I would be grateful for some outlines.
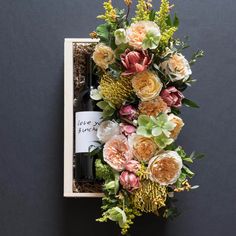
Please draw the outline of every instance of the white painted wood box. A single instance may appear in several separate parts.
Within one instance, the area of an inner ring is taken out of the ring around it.
[[[75,191],[74,184],[73,173],[74,169],[73,166],[74,144],[73,126],[74,116],[73,108],[74,90],[74,80],[73,75],[74,77],[73,70],[74,66],[73,59],[73,45],[76,43],[87,44],[92,43],[96,43],[99,41],[95,39],[83,38],[77,38],[79,39],[74,38],[70,39],[65,39],[64,46],[64,197],[101,197],[104,195],[101,193],[82,193]]]

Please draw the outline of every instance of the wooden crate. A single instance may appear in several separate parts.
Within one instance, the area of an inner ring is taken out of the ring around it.
[[[79,38],[75,39],[73,38],[71,39],[65,39],[64,46],[64,197],[101,197],[104,195],[101,193],[82,193],[74,192],[73,167],[73,158],[74,150],[73,152],[74,147],[73,142],[74,137],[73,132],[73,101],[74,96],[73,67],[73,43],[96,43],[99,41],[95,39],[83,38]]]

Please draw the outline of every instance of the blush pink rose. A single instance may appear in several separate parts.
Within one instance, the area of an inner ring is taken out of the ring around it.
[[[120,125],[120,129],[121,133],[122,133],[126,136],[128,136],[132,134],[133,133],[135,133],[136,129],[133,125],[125,124],[126,123],[121,123]]]
[[[132,160],[128,161],[125,167],[126,170],[130,172],[133,172],[135,175],[141,168],[141,164],[136,160]]]
[[[182,106],[182,100],[184,97],[184,95],[178,90],[173,86],[169,87],[163,90],[160,94],[160,95],[162,98],[166,103],[169,107],[173,107],[178,108]]]
[[[146,70],[151,63],[153,58],[153,55],[150,57],[147,52],[148,51],[131,51],[130,49],[126,49],[124,53],[120,56],[122,64],[126,69],[126,71],[122,73],[123,76],[127,76],[132,75],[136,73],[142,72],[142,71]]]
[[[120,183],[123,187],[125,189],[129,191],[132,191],[139,188],[140,186],[140,181],[138,177],[133,173],[127,171],[123,171],[120,176],[119,178],[120,182]]]
[[[120,116],[123,118],[127,119],[131,121],[135,119],[136,117],[137,119],[137,110],[131,105],[125,105],[121,107],[119,111]]]

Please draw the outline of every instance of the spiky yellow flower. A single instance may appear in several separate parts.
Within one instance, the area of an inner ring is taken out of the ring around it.
[[[163,48],[168,45],[169,40],[173,37],[174,33],[178,30],[177,29],[176,27],[172,27],[168,29],[167,29],[163,32],[161,36],[160,43],[159,43]]]
[[[106,73],[106,74],[103,75],[100,82],[100,87],[102,96],[104,99],[105,100],[113,104],[114,106],[119,107],[132,96],[133,92],[133,89],[131,83],[131,79],[128,77],[121,77],[118,79],[117,79]]]
[[[138,0],[137,7],[136,5],[136,10],[135,12],[136,14],[134,18],[132,18],[132,21],[135,22],[145,20],[149,20],[150,9],[152,6],[152,0]]]
[[[161,4],[160,9],[157,13],[156,11],[155,22],[157,23],[161,30],[161,32],[165,31],[167,26],[166,21],[167,17],[169,16],[170,10],[170,5],[169,0],[161,0]]]
[[[147,212],[152,212],[157,213],[158,209],[164,206],[165,206],[165,202],[167,197],[167,192],[166,187],[162,186],[161,186],[157,183],[153,182],[150,180],[144,180],[142,181],[141,182],[141,187],[134,192],[133,197],[133,203],[136,208],[141,211],[144,212],[149,213]]]
[[[103,8],[104,6],[105,11],[104,15],[100,15],[96,17],[99,19],[102,19],[109,23],[114,23],[116,20],[117,14],[116,16],[116,11],[112,4],[112,0],[108,0],[108,1],[103,3]]]
[[[182,185],[182,187],[176,188],[174,189],[174,193],[175,192],[190,191],[191,187],[191,186],[188,181],[189,180],[184,180],[186,181],[183,181],[181,185]]]

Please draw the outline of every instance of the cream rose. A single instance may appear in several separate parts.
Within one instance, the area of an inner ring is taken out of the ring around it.
[[[184,124],[183,120],[179,117],[173,114],[171,114],[170,113],[169,118],[172,122],[176,124],[175,128],[171,131],[171,133],[170,137],[174,139],[177,139],[178,136],[184,125]]]
[[[100,141],[104,143],[108,141],[110,139],[115,135],[118,135],[120,132],[119,124],[116,122],[108,120],[109,121],[103,121],[98,128],[97,132],[97,136]]]
[[[152,35],[152,38],[155,39],[156,43],[156,47],[158,46],[160,35],[160,30],[157,24],[151,21],[140,21],[136,23],[132,23],[131,25],[127,30],[127,37],[129,45],[138,50],[144,49],[143,46],[144,41],[145,41],[148,39],[150,42],[150,39],[145,37],[149,35],[149,34]],[[147,48],[149,47],[145,47],[145,49]]]
[[[97,44],[94,50],[92,57],[97,66],[101,67],[103,69],[107,69],[109,64],[111,64],[115,62],[115,55],[113,50],[109,47],[102,43],[98,43],[100,44]]]
[[[180,53],[173,53],[168,60],[165,61],[160,64],[160,67],[166,75],[169,75],[171,79],[171,81],[186,80],[187,80],[192,73],[190,66],[188,62],[184,56]]]
[[[149,162],[148,170],[150,174],[150,179],[153,181],[165,186],[167,185],[174,184],[180,176],[182,167],[183,166],[181,157],[179,156],[177,152],[173,151],[166,151],[152,158]]]
[[[132,80],[132,84],[133,88],[136,93],[137,96],[143,101],[148,101],[153,99],[157,97],[159,94],[161,90],[163,85],[160,80],[158,76],[154,73],[150,71],[146,70],[147,71],[144,71],[135,75]]]
[[[143,161],[147,162],[155,155],[158,150],[158,148],[154,141],[150,138],[149,138],[139,135],[134,134],[129,137],[129,144],[133,153],[134,157],[139,161]]]

